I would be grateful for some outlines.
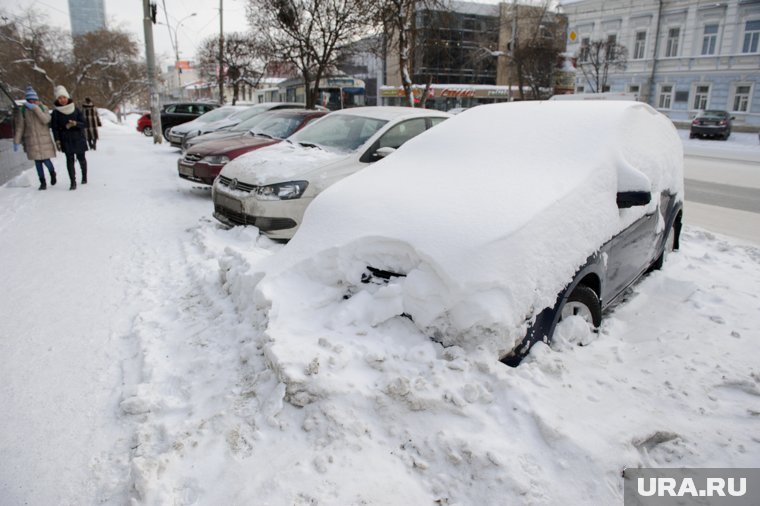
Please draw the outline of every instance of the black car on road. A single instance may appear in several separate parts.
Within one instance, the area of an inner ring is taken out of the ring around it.
[[[705,110],[699,114],[692,122],[690,132],[690,138],[701,137],[715,137],[724,140],[728,139],[731,133],[732,121],[734,118],[729,112],[721,110]]]

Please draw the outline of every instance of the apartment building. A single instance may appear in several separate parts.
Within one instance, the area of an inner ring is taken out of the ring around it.
[[[729,110],[735,117],[735,126],[760,126],[760,0],[707,1],[703,0],[581,0],[562,4],[568,19],[568,52],[581,57],[583,47],[596,40],[614,40],[627,48],[627,65],[625,69],[613,71],[608,79],[609,91],[633,93],[676,121],[689,121],[699,110],[710,109]],[[576,93],[589,92],[589,86],[581,72],[576,72]]]

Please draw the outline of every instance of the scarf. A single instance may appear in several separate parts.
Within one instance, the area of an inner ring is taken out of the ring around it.
[[[68,115],[72,114],[75,110],[75,106],[74,102],[70,102],[70,103],[64,106],[57,105],[56,101],[55,109],[63,114]]]

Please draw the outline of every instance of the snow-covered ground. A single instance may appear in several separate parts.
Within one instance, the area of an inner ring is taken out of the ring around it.
[[[39,193],[33,169],[0,190],[2,316],[0,323],[0,505],[176,505],[621,504],[623,468],[633,466],[760,467],[760,360],[760,247],[686,225],[681,251],[670,256],[664,269],[647,277],[606,317],[599,335],[585,335],[572,319],[563,323],[553,347],[539,346],[522,366],[511,370],[489,356],[436,345],[402,317],[371,326],[355,316],[372,314],[372,307],[353,307],[352,324],[331,315],[339,308],[308,305],[309,273],[293,277],[293,300],[304,304],[302,312],[290,308],[284,322],[255,291],[258,264],[282,248],[249,228],[223,229],[211,217],[210,193],[176,177],[177,150],[153,143],[129,126],[105,125],[98,151],[89,153],[90,183],[69,192],[62,156],[55,160],[61,183]],[[737,134],[720,146],[744,145]]]

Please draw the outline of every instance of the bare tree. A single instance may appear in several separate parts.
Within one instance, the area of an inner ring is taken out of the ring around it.
[[[593,93],[600,93],[606,91],[607,87],[608,78],[611,71],[624,70],[627,66],[627,48],[621,44],[617,43],[615,39],[610,38],[606,40],[595,40],[581,47],[577,56],[577,67],[580,68]]]
[[[101,30],[80,35],[74,39],[74,65],[70,66],[66,81],[69,85],[72,94],[81,98],[89,95],[99,106],[111,109],[133,99],[147,91],[147,72],[144,65],[138,60],[140,52],[138,45],[131,34],[116,30]]]
[[[248,17],[253,31],[260,33],[276,59],[292,63],[298,70],[303,78],[306,91],[306,108],[314,108],[319,100],[319,81],[335,68],[337,61],[337,48],[361,37],[369,27],[372,10],[374,6],[372,0],[250,0],[247,7]]]
[[[59,76],[65,71],[65,62],[71,48],[66,44],[68,37],[61,31],[45,24],[45,14],[30,9],[19,15],[3,14],[0,26],[0,79],[8,85],[11,91],[22,91],[27,84],[32,84],[41,96],[51,97]]]
[[[5,23],[0,26],[0,78],[14,91],[21,93],[27,84],[31,84],[46,101],[52,102],[54,85],[64,84],[75,97],[91,96],[98,105],[112,109],[119,105],[139,97],[146,89],[144,70],[138,59],[138,47],[132,36],[124,32],[103,30],[78,37],[73,45],[67,33],[48,26],[44,15],[30,10],[18,16],[4,16]]]
[[[525,99],[525,87],[529,88],[533,98],[542,98],[549,93],[553,85],[554,73],[562,51],[566,25],[565,19],[554,12],[554,1],[544,0],[533,5],[503,4],[502,19],[506,25],[501,27],[508,40],[507,52],[509,60],[510,84],[516,79],[521,100]]]
[[[224,68],[222,77],[227,80],[233,88],[233,106],[238,100],[241,83],[247,83],[253,87],[257,86],[263,76],[267,63],[267,49],[262,40],[253,34],[233,33],[226,35],[222,57]],[[218,80],[219,40],[216,36],[206,39],[199,50],[198,57],[202,74],[206,79]]]

